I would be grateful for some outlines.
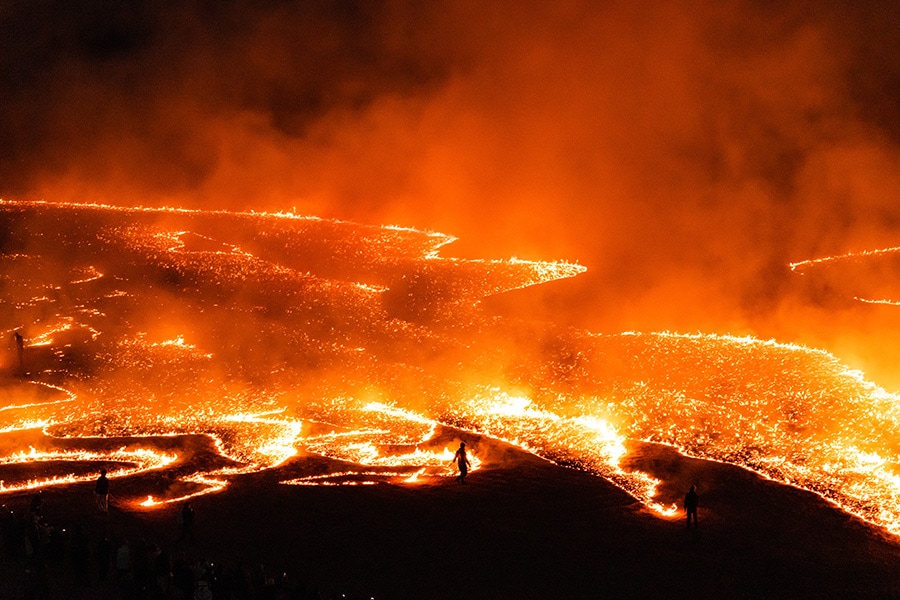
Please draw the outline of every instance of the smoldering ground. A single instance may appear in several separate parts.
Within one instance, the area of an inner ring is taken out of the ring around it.
[[[0,12],[3,46],[0,56],[0,195],[9,198],[238,209],[288,210],[377,224],[397,223],[447,232],[461,238],[448,254],[578,260],[590,271],[570,282],[499,299],[493,308],[607,331],[659,329],[747,332],[839,348],[873,366],[872,340],[856,328],[879,334],[885,325],[862,307],[849,308],[837,322],[811,299],[787,267],[791,261],[897,244],[897,88],[900,77],[897,7],[891,3],[731,2],[492,3],[346,2],[113,3],[10,2]]]

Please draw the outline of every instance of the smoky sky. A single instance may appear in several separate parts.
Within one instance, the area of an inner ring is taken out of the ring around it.
[[[372,224],[401,224],[450,233],[460,240],[444,254],[572,260],[588,266],[588,274],[543,290],[498,299],[495,308],[603,329],[646,328],[730,331],[763,330],[797,319],[789,261],[900,244],[900,172],[898,162],[900,91],[900,6],[886,2],[467,2],[196,2],[86,2],[9,1],[0,6],[0,192],[2,198],[226,209],[287,210]]]

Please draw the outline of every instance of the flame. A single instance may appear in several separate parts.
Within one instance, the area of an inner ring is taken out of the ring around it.
[[[92,266],[87,266],[83,271],[83,278],[75,280],[68,282],[72,285],[78,285],[95,281],[103,277],[105,275]]]
[[[405,479],[404,478],[404,483],[420,483],[420,478],[425,472],[425,468],[423,467]]]
[[[54,461],[75,462],[111,462],[130,463],[134,466],[111,469],[107,475],[111,478],[124,477],[140,472],[165,468],[177,460],[179,456],[172,454],[165,454],[149,449],[140,449],[130,450],[123,448],[110,452],[72,451],[39,451],[32,447],[27,451],[19,451],[0,458],[0,465],[17,464],[31,464]],[[92,480],[96,478],[96,473],[85,475],[69,475],[30,479],[21,483],[8,485],[0,480],[0,493],[12,492],[35,489],[44,487]]]
[[[866,258],[888,254],[900,253],[900,246],[879,249],[867,250],[856,252],[850,252],[839,255],[829,256],[789,263],[789,268],[793,271],[802,274],[806,268],[814,266],[860,258]]]
[[[641,472],[629,472],[618,466],[625,451],[625,439],[610,422],[595,415],[580,415],[576,417],[566,417],[535,406],[532,399],[519,395],[514,395],[498,388],[491,388],[467,401],[464,409],[458,416],[466,425],[479,432],[515,445],[529,452],[566,464],[575,465],[607,478],[646,504],[652,499],[659,481]]]
[[[0,411],[0,493],[89,480],[86,469],[113,463],[112,476],[124,477],[175,466],[167,492],[139,493],[127,504],[150,509],[225,489],[234,478],[267,469],[290,469],[280,482],[286,485],[405,485],[444,481],[454,475],[450,437],[500,440],[555,463],[588,471],[623,489],[656,514],[667,519],[678,512],[654,476],[627,466],[629,441],[665,444],[688,456],[728,463],[812,492],[890,532],[900,535],[900,447],[895,434],[900,423],[900,400],[823,350],[746,336],[639,332],[605,335],[516,322],[480,313],[477,305],[483,297],[581,274],[586,268],[570,262],[456,259],[440,255],[453,237],[409,228],[365,226],[286,213],[229,212],[0,201],[0,217],[18,225],[9,231],[41,231],[17,241],[28,250],[4,255],[0,275],[17,283],[1,288],[0,305],[29,331],[25,358],[30,376],[6,380]],[[490,463],[475,443],[469,456],[475,474]],[[306,457],[321,456],[327,472],[309,473]],[[839,258],[791,264],[796,273]],[[72,464],[68,474],[50,475],[40,467]],[[7,477],[12,465],[29,465],[27,476]]]
[[[63,321],[49,329],[44,331],[36,336],[32,337],[28,345],[34,347],[45,346],[49,346],[53,344],[54,336],[73,329],[74,325],[74,319],[70,317],[63,317]]]
[[[196,497],[221,491],[228,485],[228,481],[212,477],[211,474],[195,474],[191,476],[180,478],[180,482],[193,483],[202,486],[199,491],[167,498],[158,499],[151,495],[145,500],[136,504],[141,507],[146,508],[157,508],[169,504],[180,503]],[[219,474],[227,473],[232,475],[241,471],[238,470],[221,470]]]
[[[900,306],[900,301],[887,299],[869,299],[858,297],[854,297],[854,299],[860,302],[868,304],[885,305],[896,306]]]
[[[821,287],[829,289],[829,293],[850,298],[862,303],[871,305],[894,306],[900,305],[900,299],[887,297],[896,290],[896,270],[897,260],[900,255],[900,247],[880,248],[791,263],[790,267],[792,271],[816,281],[820,281]]]

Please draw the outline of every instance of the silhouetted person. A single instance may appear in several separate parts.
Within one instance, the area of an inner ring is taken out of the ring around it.
[[[185,557],[181,556],[174,561],[172,572],[172,582],[174,587],[181,592],[181,598],[192,598],[195,586],[195,575]]]
[[[694,527],[697,528],[697,512],[699,501],[699,496],[696,491],[696,486],[692,485],[685,497],[684,506],[687,518],[687,527],[690,528],[691,524],[691,520],[693,516]]]
[[[107,471],[101,468],[100,475],[96,481],[95,488],[95,494],[98,507],[103,512],[108,512],[109,485],[109,481],[106,475]]]
[[[172,561],[171,556],[167,550],[160,548],[155,559],[154,570],[156,578],[156,583],[157,589],[161,592],[158,597],[163,598],[167,598],[167,593],[170,587],[172,576]],[[224,592],[219,597],[227,597]]]
[[[465,478],[471,465],[467,457],[465,446],[466,446],[465,442],[461,442],[459,448],[454,455],[453,460],[457,464],[459,471],[459,475],[456,480],[461,483],[465,483]]]
[[[17,331],[14,334],[15,341],[19,365],[20,372],[25,374],[24,353],[24,339],[22,335]]]
[[[181,520],[182,530],[178,542],[185,541],[192,544],[194,541],[193,526],[194,528],[194,511],[189,502],[185,502],[181,512]]]
[[[101,582],[105,582],[108,576],[113,548],[111,542],[108,537],[104,536],[98,541],[96,548],[95,558],[98,576]]]
[[[50,539],[48,527],[42,521],[39,513],[31,513],[24,540],[25,546],[26,563],[25,576],[25,598],[31,598],[42,599],[50,597],[47,573],[47,548]]]
[[[193,597],[194,600],[212,600],[213,596],[212,592],[207,581],[209,577],[207,573],[204,571],[196,582]]]
[[[86,532],[83,526],[80,525],[76,527],[72,540],[71,547],[71,560],[75,573],[76,584],[87,587],[91,586],[90,566],[90,542]]]
[[[5,504],[0,507],[0,540],[1,538],[4,551],[4,556],[8,558],[15,556],[17,554],[16,533],[17,520],[14,511],[10,511]]]
[[[132,569],[131,546],[127,537],[117,549],[115,554],[116,576],[116,582],[119,587],[121,598],[132,598],[134,579]]]
[[[32,505],[28,519],[25,542],[26,554],[26,558],[35,572],[42,573],[46,564],[51,537],[49,528],[42,518],[40,510],[34,511],[34,503]]]
[[[30,502],[29,509],[32,515],[36,515],[40,518],[42,515],[42,491],[38,490],[32,497]]]

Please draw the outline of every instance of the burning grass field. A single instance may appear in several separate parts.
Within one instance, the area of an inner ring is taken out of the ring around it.
[[[898,589],[898,544],[891,536],[844,513],[813,494],[762,479],[745,470],[723,464],[685,458],[661,445],[635,444],[626,462],[667,482],[658,487],[661,499],[676,502],[689,482],[699,482],[702,495],[699,529],[687,531],[681,519],[661,519],[614,485],[583,471],[560,467],[512,445],[442,427],[437,439],[450,443],[463,435],[483,462],[463,486],[448,477],[411,484],[386,480],[372,485],[332,486],[286,486],[279,482],[308,475],[347,472],[349,464],[313,455],[299,455],[272,469],[247,474],[219,492],[192,499],[197,515],[195,544],[179,545],[178,505],[139,510],[124,501],[179,477],[172,467],[113,480],[113,509],[108,517],[96,511],[90,482],[45,488],[42,508],[48,522],[63,529],[83,525],[94,537],[106,532],[114,540],[146,538],[180,556],[228,564],[263,564],[272,572],[288,572],[292,581],[327,597],[420,599],[575,598],[894,598]],[[74,586],[66,562],[48,569],[51,597],[118,597],[113,585],[95,582],[90,590]],[[1,560],[3,597],[24,597],[22,561]],[[7,507],[24,512],[31,493],[6,494]],[[193,439],[199,457],[215,448]],[[179,447],[191,446],[192,440],[178,440]]]
[[[388,598],[711,597],[894,597],[898,592],[900,505],[899,399],[823,350],[750,337],[658,332],[595,333],[493,316],[480,308],[483,297],[577,275],[585,268],[568,262],[454,259],[441,256],[450,236],[396,227],[374,227],[293,215],[13,202],[0,202],[0,318],[8,324],[0,416],[0,497],[17,510],[40,489],[48,519],[118,536],[150,536],[165,544],[177,534],[175,514],[186,500],[196,504],[199,517],[195,556],[278,564],[322,591]],[[108,517],[97,514],[90,491],[99,468],[111,472],[115,509]],[[685,490],[697,483],[702,497],[701,528],[686,532],[679,509]],[[461,440],[469,443],[473,471],[467,485],[456,484],[450,458]]]

